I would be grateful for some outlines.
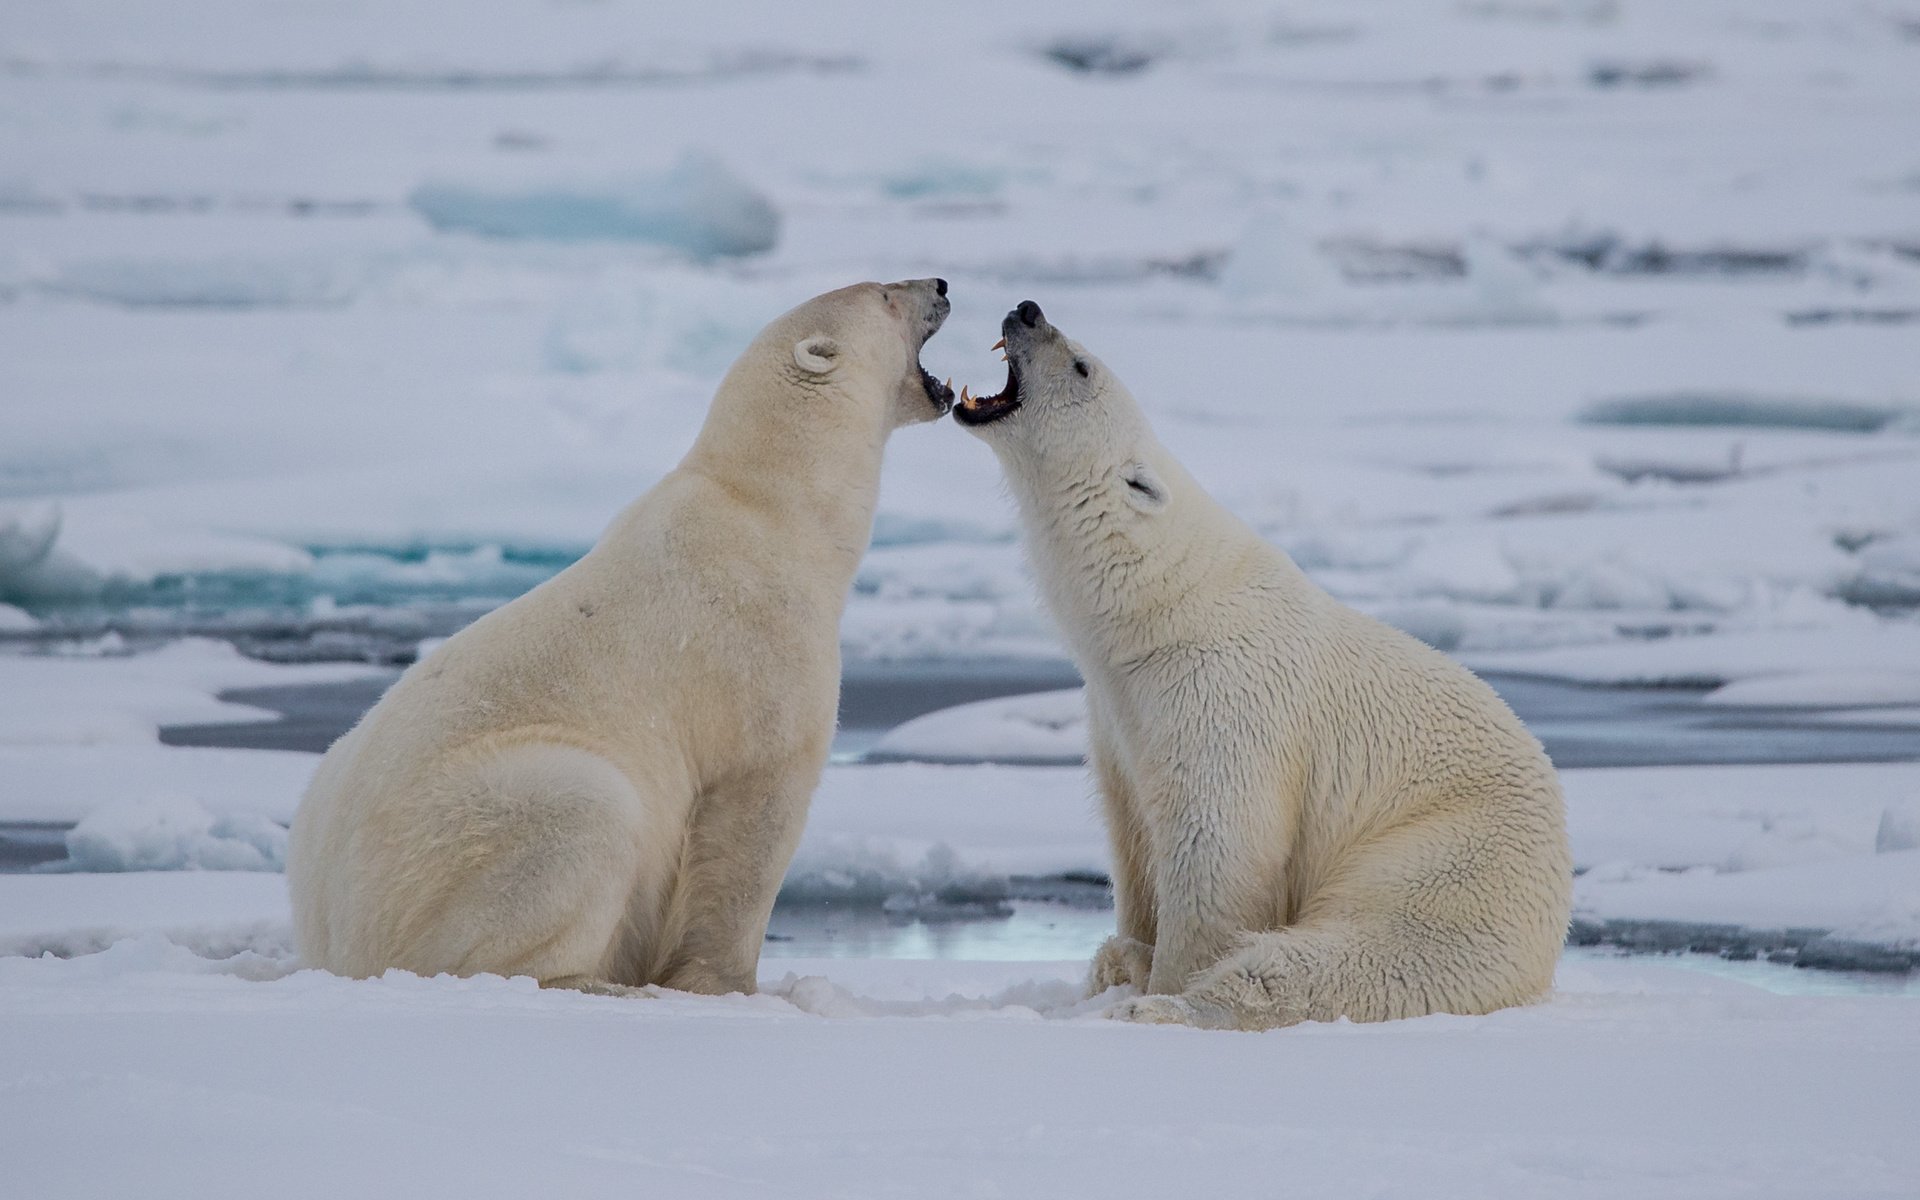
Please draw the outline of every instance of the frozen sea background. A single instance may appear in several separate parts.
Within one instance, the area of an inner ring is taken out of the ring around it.
[[[299,1196],[423,1184],[469,1194],[643,1181],[676,1195],[1132,1194],[1200,1185],[1305,1194],[1908,1196],[1920,1189],[1912,967],[1920,947],[1920,7],[1888,2],[1572,0],[963,7],[519,2],[472,7],[103,1],[9,12],[0,76],[0,862],[77,867],[0,875],[0,1114],[20,1143],[3,1176],[26,1195],[241,1194],[263,1176]],[[924,356],[936,374],[994,388],[999,315],[1029,297],[1114,366],[1197,477],[1336,594],[1495,676],[1566,767],[1580,918],[1554,1000],[1518,1013],[1229,1037],[1103,1025],[1071,986],[1111,915],[1100,906],[1106,850],[1078,767],[1080,714],[1057,638],[1033,602],[991,454],[948,424],[903,431],[890,447],[879,522],[842,629],[852,707],[768,945],[762,998],[627,1005],[487,980],[332,980],[293,970],[278,864],[313,746],[421,647],[561,569],[683,452],[724,367],[767,318],[846,281],[936,274],[951,280],[956,312]]]

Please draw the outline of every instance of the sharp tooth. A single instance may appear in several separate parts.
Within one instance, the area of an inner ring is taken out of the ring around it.
[[[948,377],[944,382],[943,387],[948,393],[952,393],[951,377]]]
[[[962,407],[971,406],[972,400],[967,385],[963,384],[959,396],[958,402]]]
[[[990,350],[998,350],[1003,349],[1006,345],[1006,339],[1003,337],[990,347]]]

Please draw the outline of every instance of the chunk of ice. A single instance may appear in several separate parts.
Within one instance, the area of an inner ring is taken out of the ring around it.
[[[1875,836],[1875,852],[1884,854],[1907,850],[1920,849],[1920,800],[1890,805],[1883,810]]]
[[[215,815],[194,798],[175,794],[111,804],[90,814],[66,834],[70,870],[94,872],[177,870],[222,870],[277,871],[284,869],[288,831],[259,814]]]
[[[1076,764],[1085,757],[1087,744],[1086,712],[1083,692],[1078,688],[998,698],[955,706],[907,721],[883,736],[868,754],[875,761],[988,762],[1011,764]]]
[[[548,182],[518,188],[438,181],[422,184],[409,195],[409,204],[438,231],[471,233],[490,238],[556,241],[634,241],[673,247],[699,258],[751,255],[771,249],[778,239],[779,216],[771,201],[712,157],[690,152],[666,172],[599,183]]]

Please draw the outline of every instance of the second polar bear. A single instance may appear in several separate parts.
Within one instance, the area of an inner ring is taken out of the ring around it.
[[[418,973],[532,975],[543,984],[609,992],[651,984],[704,993],[751,992],[769,914],[829,751],[839,684],[839,617],[873,523],[883,446],[894,427],[940,417],[952,395],[920,367],[917,353],[949,313],[944,280],[847,287],[804,303],[766,327],[725,376],[699,436],[681,463],[617,518],[590,553],[545,584],[475,622],[407,672],[322,761],[294,819],[288,871],[299,950],[309,964],[356,977],[398,968]]]
[[[1021,514],[1034,574],[1087,683],[1091,756],[1111,836],[1118,932],[1095,957],[1091,990],[1127,983],[1147,993],[1110,1010],[1123,1019],[1253,1029],[1344,1017],[1368,1022],[1439,1012],[1478,1014],[1536,999],[1549,988],[1570,915],[1571,867],[1561,790],[1542,748],[1487,685],[1440,653],[1332,599],[1281,553],[1207,495],[1156,440],[1132,396],[1102,363],[1061,333],[1027,300],[1002,323],[1010,375],[1000,395],[961,399],[954,416],[987,441],[1002,463]]]

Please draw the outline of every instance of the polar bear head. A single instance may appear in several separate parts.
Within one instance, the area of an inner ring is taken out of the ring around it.
[[[919,363],[920,348],[941,326],[950,310],[945,280],[930,278],[888,283],[861,283],[816,296],[791,310],[766,327],[736,365],[734,373],[755,384],[745,389],[755,403],[768,402],[793,409],[793,415],[810,424],[854,423],[870,429],[876,420],[882,432],[904,425],[934,420],[948,412],[954,395],[951,388],[934,379]],[[770,377],[779,382],[770,396],[764,385]],[[722,395],[735,390],[723,384]]]
[[[976,398],[964,392],[953,410],[955,419],[991,445],[1021,494],[1071,491],[1078,503],[1100,496],[1110,497],[1126,510],[1148,517],[1165,509],[1170,497],[1160,452],[1134,397],[1101,361],[1052,325],[1036,303],[1028,299],[1009,312],[1001,325],[1009,375],[1001,392]]]

